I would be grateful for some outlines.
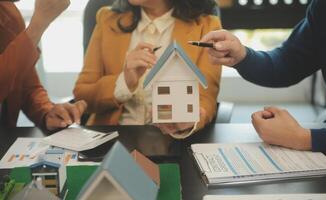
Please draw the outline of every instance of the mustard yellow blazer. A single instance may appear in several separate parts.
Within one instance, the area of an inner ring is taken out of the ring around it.
[[[76,100],[83,99],[88,103],[88,112],[92,113],[87,125],[117,125],[123,110],[123,105],[116,100],[114,96],[115,83],[120,73],[122,72],[126,54],[131,38],[131,33],[125,33],[120,30],[117,25],[117,20],[121,18],[123,24],[129,25],[133,17],[131,13],[119,14],[110,10],[109,8],[102,8],[97,14],[97,23],[88,47],[84,62],[84,66],[75,85],[74,92]],[[176,18],[172,38],[178,42],[205,76],[208,82],[208,89],[203,89],[200,85],[200,106],[206,110],[206,118],[200,120],[197,129],[201,128],[212,120],[215,115],[216,109],[216,100],[219,89],[219,85],[221,73],[221,66],[210,64],[207,52],[205,49],[188,45],[186,41],[193,40],[199,40],[208,32],[214,30],[221,29],[221,24],[219,18],[214,16],[201,16],[198,20],[190,22],[185,22]]]

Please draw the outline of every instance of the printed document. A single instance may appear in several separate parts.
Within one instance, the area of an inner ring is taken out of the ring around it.
[[[247,182],[260,180],[276,180],[290,178],[296,178],[318,176],[326,175],[326,157],[323,153],[304,151],[299,151],[270,145],[263,143],[244,143],[224,144],[195,144],[191,145],[191,149],[196,162],[207,184],[218,184],[240,182]]]
[[[75,151],[82,151],[95,148],[96,147],[104,143],[117,137],[118,137],[118,132],[116,132],[104,133],[92,130],[79,128],[67,128],[52,135],[44,138],[42,141],[47,144],[67,149]]]

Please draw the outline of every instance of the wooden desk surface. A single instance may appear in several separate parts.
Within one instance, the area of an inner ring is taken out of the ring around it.
[[[278,182],[260,183],[232,186],[223,186],[208,188],[204,185],[198,172],[194,165],[191,157],[188,152],[188,147],[194,143],[206,143],[219,142],[224,143],[247,142],[255,142],[260,140],[251,124],[212,124],[201,131],[187,139],[178,141],[172,139],[168,136],[162,135],[157,128],[150,126],[127,126],[89,127],[92,129],[100,131],[107,131],[118,130],[120,135],[119,140],[130,150],[137,148],[140,151],[149,156],[157,162],[175,162],[179,163],[181,171],[181,178],[183,199],[188,200],[199,200],[206,194],[261,194],[284,193],[326,193],[326,178],[320,178],[295,180]],[[9,130],[0,128],[0,156],[2,157],[17,137],[44,137],[46,134],[36,128],[17,128]],[[312,127],[316,128],[325,126],[321,124],[308,124],[304,127]],[[0,174],[8,172],[1,169]]]

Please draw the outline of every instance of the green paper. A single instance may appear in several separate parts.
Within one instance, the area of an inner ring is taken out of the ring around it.
[[[160,171],[160,188],[159,193],[157,199],[160,200],[178,200],[182,199],[181,192],[180,176],[180,172],[178,164],[161,164],[159,165]]]
[[[157,199],[160,200],[181,200],[180,175],[179,166],[176,164],[159,164],[160,172],[160,188],[159,193]],[[77,196],[82,187],[95,170],[96,170],[97,166],[67,166],[67,177],[68,191],[67,200],[74,200]],[[30,169],[26,167],[21,168],[16,168],[12,169],[10,176],[17,182],[27,183],[31,182]]]

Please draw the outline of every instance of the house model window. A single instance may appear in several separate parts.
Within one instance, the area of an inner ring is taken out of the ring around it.
[[[187,86],[187,94],[193,94],[193,90],[192,86]]]
[[[187,107],[187,111],[188,113],[192,113],[193,111],[193,105],[192,104],[188,104]]]
[[[164,87],[158,87],[158,94],[161,95],[166,95],[170,94],[170,87],[166,87],[168,86]]]
[[[158,113],[158,119],[164,120],[168,120],[172,119],[172,105],[158,105],[158,109],[157,107]]]
[[[171,123],[194,122],[198,122],[200,118],[199,107],[200,107],[199,88],[199,83],[204,89],[208,86],[206,78],[204,76],[182,48],[175,41],[170,44],[145,78],[143,87],[146,89],[152,89],[152,123]]]

